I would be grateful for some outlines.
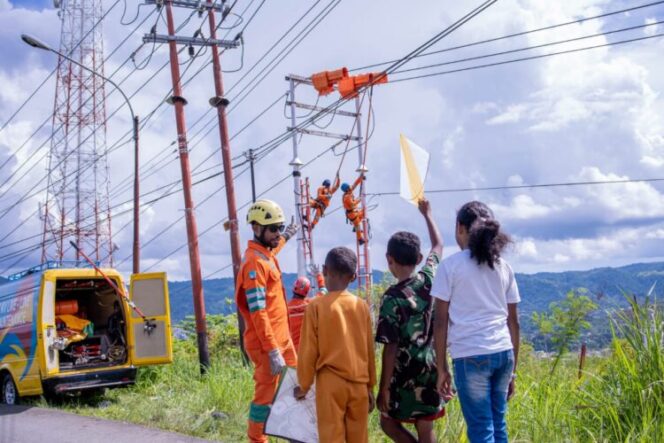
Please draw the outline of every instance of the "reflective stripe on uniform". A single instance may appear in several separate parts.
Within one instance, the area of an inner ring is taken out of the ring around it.
[[[257,287],[246,290],[246,294],[248,307],[250,312],[254,312],[258,310],[265,309],[266,305],[266,297],[265,288],[261,287]]]
[[[259,423],[264,423],[267,419],[267,417],[270,411],[270,405],[259,405],[252,402],[250,405],[249,414],[249,420]]]

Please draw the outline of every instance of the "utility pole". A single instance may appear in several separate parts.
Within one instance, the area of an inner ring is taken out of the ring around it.
[[[218,49],[216,32],[217,28],[214,8],[208,8],[208,20],[210,31],[211,49],[213,65],[213,73],[215,89],[215,96],[209,100],[210,104],[217,109],[218,122],[221,142],[221,152],[223,167],[229,224],[234,283],[237,283],[237,275],[240,269],[242,257],[234,187],[233,171],[231,159],[226,109],[229,102],[224,96],[223,80],[220,57]],[[244,321],[236,305],[236,310],[240,340],[240,347],[246,361],[248,360],[243,343],[243,337],[245,329]],[[252,162],[252,195],[255,202],[255,188],[253,182],[253,160]],[[225,17],[230,9],[222,11],[221,23]],[[242,38],[240,33],[235,39],[236,44]]]
[[[298,155],[298,133],[292,129],[292,136],[293,158],[289,164],[293,169],[292,175],[294,180],[294,186],[295,206],[300,226],[297,236],[297,271],[298,277],[303,277],[307,275],[307,260],[304,228],[304,224],[302,219],[301,186],[301,173],[300,169],[303,164]],[[288,76],[289,86],[289,98],[291,114],[291,128],[297,127],[295,105],[295,94],[296,82],[300,82],[293,76]]]
[[[248,153],[245,154],[250,164],[251,189],[252,191],[252,202],[256,201],[255,179],[254,170],[254,164],[256,157],[255,157],[253,149],[249,149]]]
[[[191,47],[196,46],[221,46],[225,48],[236,48],[239,42],[218,40],[214,37],[204,38],[176,36],[172,6],[201,10],[206,9],[219,12],[223,11],[223,6],[216,1],[180,0],[145,0],[145,4],[154,5],[159,8],[164,7],[166,11],[168,34],[164,35],[153,33],[146,34],[143,38],[144,43],[167,43],[169,47],[173,94],[167,101],[175,107],[176,124],[178,137],[178,150],[181,164],[189,253],[196,328],[201,373],[205,373],[210,366],[207,337],[206,316],[204,301],[200,260],[198,237],[191,187],[191,175],[187,141],[184,107],[187,103],[182,94],[178,55],[177,44],[184,44]],[[220,92],[210,103],[222,110],[228,103],[223,97],[223,86],[219,83]],[[231,233],[234,225],[237,234],[237,220],[233,218],[235,207],[233,202],[232,209],[229,205],[229,212]],[[227,164],[224,160],[224,167],[227,174],[230,170],[230,157]],[[225,145],[228,150],[227,139],[222,145],[222,153]],[[226,125],[222,130],[220,123],[223,141],[223,132],[227,133]]]
[[[370,260],[369,221],[366,212],[362,222],[362,227],[366,240],[363,245],[357,244],[358,268],[358,286],[359,292],[364,294],[368,303],[373,307],[371,299],[372,293],[372,272]],[[365,164],[366,160],[365,155],[366,148],[365,145],[368,141],[363,139],[362,133],[360,113],[361,109],[361,100],[356,95],[355,102],[357,117],[355,127],[358,140],[358,168],[355,170],[359,173],[366,174],[368,170]],[[366,183],[364,180],[360,185],[360,198],[363,209],[367,212],[366,195]],[[368,110],[368,116],[371,112],[370,106]]]
[[[139,167],[139,119],[136,115],[133,120],[134,155],[134,204],[133,213],[134,217],[133,236],[133,255],[132,253],[133,263],[132,272],[137,275],[140,271],[140,254],[139,225],[140,210]]]

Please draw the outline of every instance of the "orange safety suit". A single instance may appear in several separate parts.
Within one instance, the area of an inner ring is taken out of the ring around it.
[[[310,207],[316,211],[314,219],[311,223],[310,229],[313,229],[323,215],[326,209],[329,207],[332,196],[336,192],[340,185],[340,180],[337,176],[332,187],[320,186],[317,190],[317,195],[316,199],[310,199]]]
[[[296,352],[299,348],[300,338],[300,334],[306,307],[313,298],[303,298],[294,296],[288,303],[288,309],[290,333]],[[325,286],[325,281],[321,272],[316,275],[317,280],[318,290],[315,297],[319,297],[327,293],[327,290]]]
[[[369,391],[373,391],[376,381],[375,359],[372,327],[368,305],[364,300],[345,290],[331,292],[324,297],[320,297],[311,301],[306,309],[302,331],[297,372],[299,385],[306,393],[316,380],[316,400],[319,441],[323,443],[337,443],[342,442],[359,443],[368,441],[368,423]]]
[[[264,427],[278,384],[278,377],[271,374],[269,351],[279,348],[287,365],[295,367],[298,362],[289,332],[287,303],[278,262],[275,256],[282,248],[285,243],[283,236],[278,247],[270,250],[254,241],[249,241],[238,275],[236,289],[236,304],[244,320],[246,327],[243,338],[246,352],[254,364],[254,377],[255,389],[249,412],[248,435],[250,441],[265,443],[269,440],[264,434]]]
[[[357,241],[361,244],[365,243],[366,241],[364,234],[362,223],[365,216],[365,208],[360,208],[361,204],[361,200],[354,197],[353,192],[357,186],[363,181],[363,175],[360,175],[350,188],[350,189],[343,194],[343,203],[348,221],[353,224],[356,235]]]

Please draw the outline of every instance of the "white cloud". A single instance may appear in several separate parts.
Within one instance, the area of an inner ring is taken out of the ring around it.
[[[660,28],[659,24],[654,24],[658,22],[657,18],[651,17],[653,18],[646,18],[644,23],[651,26],[644,28],[644,34],[648,36],[651,36],[659,32],[659,28]]]

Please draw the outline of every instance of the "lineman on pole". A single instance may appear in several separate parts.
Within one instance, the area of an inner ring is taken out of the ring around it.
[[[243,338],[246,351],[254,366],[254,377],[255,388],[253,400],[250,405],[248,424],[248,437],[251,442],[267,443],[268,439],[264,434],[264,427],[278,384],[278,377],[284,366],[297,366],[297,357],[289,332],[288,309],[279,266],[276,255],[297,230],[297,225],[292,222],[287,228],[282,209],[275,203],[269,200],[259,200],[252,204],[247,215],[247,222],[251,224],[255,239],[249,241],[238,275],[236,290],[236,303],[246,325]]]

